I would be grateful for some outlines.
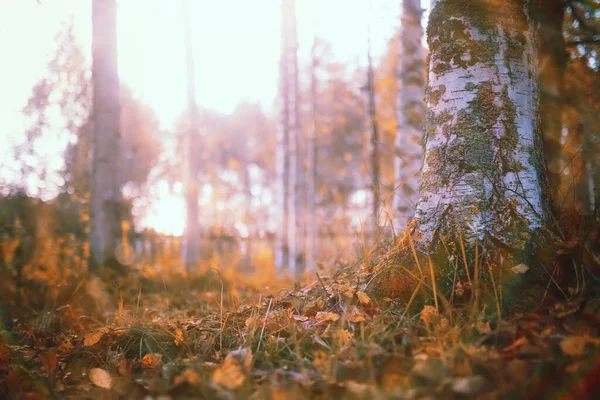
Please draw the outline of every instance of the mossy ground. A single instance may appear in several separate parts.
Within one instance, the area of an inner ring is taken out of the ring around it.
[[[527,308],[498,315],[488,281],[481,281],[480,303],[474,303],[474,269],[470,268],[471,287],[467,287],[460,242],[445,244],[458,262],[449,261],[447,250],[431,257],[420,260],[421,273],[415,264],[412,248],[406,236],[374,263],[338,266],[332,271],[323,270],[298,286],[289,281],[263,280],[272,272],[262,269],[262,281],[213,262],[202,266],[192,275],[175,268],[159,273],[149,265],[127,271],[102,270],[98,276],[74,272],[59,282],[28,270],[21,285],[22,301],[16,305],[14,283],[4,269],[2,283],[4,328],[0,345],[0,398],[97,398],[275,398],[349,398],[589,398],[598,393],[600,370],[600,300],[596,281],[598,270],[593,259],[577,257],[577,246],[594,251],[588,242],[572,243],[582,232],[562,232],[571,242],[556,246],[562,257],[583,262],[578,283],[553,271],[541,291],[505,293],[516,298],[528,292],[535,300]],[[444,260],[450,267],[453,285],[445,284],[447,274],[439,267]],[[438,295],[437,305],[433,298],[432,275]],[[526,277],[535,268],[525,272],[509,272]],[[466,258],[475,256],[465,248]]]

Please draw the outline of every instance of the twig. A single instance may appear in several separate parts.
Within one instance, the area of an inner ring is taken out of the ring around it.
[[[267,310],[261,331],[260,338],[259,336],[259,341],[257,347],[257,352],[259,351],[264,333],[265,328],[269,313],[273,298],[271,297]]]

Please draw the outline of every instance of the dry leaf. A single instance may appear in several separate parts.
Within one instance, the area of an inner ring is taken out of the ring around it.
[[[250,374],[252,368],[253,360],[253,356],[251,351],[247,348],[240,348],[240,349],[232,351],[228,354],[227,358],[231,358],[235,357],[243,364],[245,372]]]
[[[315,319],[320,322],[331,321],[336,321],[339,319],[339,315],[335,313],[331,312],[317,312]]]
[[[47,375],[47,376],[51,376],[54,371],[55,370],[58,363],[58,359],[56,353],[53,351],[49,351],[49,352],[41,354],[40,354],[39,358]]]
[[[434,307],[427,305],[422,310],[420,318],[424,321],[426,325],[429,325],[433,323],[431,322],[436,322],[439,316],[438,310]]]
[[[562,351],[565,355],[572,356],[581,356],[585,353],[585,349],[588,342],[588,338],[584,336],[571,336],[562,340],[560,343],[560,347]]]
[[[252,314],[250,317],[245,320],[245,326],[251,329],[253,329],[257,326],[258,322],[257,318],[255,318]]]
[[[512,271],[517,274],[523,274],[529,270],[529,268],[526,264],[522,263],[518,265],[517,265],[512,268]]]
[[[178,346],[183,343],[184,343],[185,339],[184,339],[182,330],[179,328],[177,328],[175,334],[174,344],[177,346]]]
[[[491,327],[489,322],[478,321],[476,325],[476,327],[477,331],[483,334],[490,334],[491,332]]]
[[[460,395],[467,396],[473,396],[479,393],[484,388],[485,384],[485,379],[480,376],[475,376],[471,377],[467,377],[461,378],[456,379],[452,385],[452,391]]]
[[[360,302],[365,305],[370,303],[371,301],[371,300],[367,294],[362,291],[357,291],[356,294]]]
[[[123,358],[119,361],[118,366],[118,370],[122,377],[129,377],[131,374],[132,370],[132,366],[131,362],[127,359]]]
[[[110,389],[112,385],[112,381],[111,377],[109,373],[103,369],[99,368],[92,368],[89,373],[89,378],[96,386],[101,387],[106,389]]]
[[[162,354],[156,353],[152,353],[154,354],[147,354],[143,357],[142,362],[142,367],[148,369],[153,369],[158,368],[161,363],[162,359]]]
[[[225,387],[229,389],[236,389],[244,383],[246,378],[240,361],[236,358],[232,357],[228,357],[215,371],[213,375],[213,381],[214,383]]]
[[[294,320],[303,322],[308,320],[308,318],[307,316],[299,315],[292,315],[292,317]]]
[[[95,344],[100,341],[103,336],[111,330],[107,327],[103,327],[85,336],[83,343],[85,347],[89,347],[94,345]]]
[[[200,375],[195,371],[191,369],[185,369],[180,376],[175,377],[174,381],[174,385],[176,386],[185,382],[186,382],[193,386],[200,387],[202,384],[202,379]]]
[[[366,320],[364,312],[357,307],[355,306],[350,306],[347,312],[346,313],[346,317],[350,322],[355,323],[361,322]]]

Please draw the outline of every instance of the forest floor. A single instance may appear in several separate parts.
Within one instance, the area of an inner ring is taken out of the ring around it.
[[[474,316],[467,306],[441,311],[427,304],[413,315],[404,311],[406,305],[387,298],[376,299],[362,290],[369,273],[359,267],[342,267],[335,274],[319,273],[311,284],[284,288],[289,282],[256,285],[237,274],[236,283],[210,267],[191,275],[179,270],[161,274],[149,266],[124,274],[108,270],[96,275],[71,276],[67,282],[55,284],[24,282],[20,304],[7,305],[0,342],[0,399],[177,399],[181,398],[266,399],[417,399],[474,398],[573,399],[600,398],[600,297],[580,296],[501,319],[487,312]],[[0,282],[3,298],[15,298],[14,288]]]

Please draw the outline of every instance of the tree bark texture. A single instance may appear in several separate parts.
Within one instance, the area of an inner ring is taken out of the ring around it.
[[[121,176],[119,162],[121,149],[119,84],[117,54],[117,7],[116,0],[92,0],[92,83],[93,87],[92,108],[92,125],[93,129],[91,191],[90,253],[92,266],[99,266],[114,258],[114,252],[121,238],[121,213],[122,209]]]
[[[186,189],[185,193],[186,213],[186,226],[182,243],[182,256],[184,267],[187,269],[191,268],[198,260],[200,248],[199,249],[200,237],[199,214],[198,197],[198,184],[199,162],[200,156],[197,152],[199,148],[199,112],[196,97],[195,62],[194,61],[191,31],[187,7],[187,0],[182,0],[183,22],[185,39],[188,88],[188,102],[189,122],[187,134],[187,138],[188,144],[185,158],[187,162],[186,175]]]
[[[537,50],[531,3],[527,0],[513,0],[502,2],[501,8],[496,0],[433,0],[428,29],[428,42],[430,50],[428,79],[425,97],[426,106],[424,148],[425,153],[420,185],[420,197],[414,218],[426,242],[443,239],[446,235],[463,240],[470,245],[488,238],[509,248],[526,250],[532,234],[547,221],[547,181],[540,125]]]
[[[394,167],[395,177],[393,204],[393,218],[395,230],[402,230],[414,213],[414,207],[418,199],[418,176],[412,176],[420,167],[422,160],[422,128],[424,109],[425,66],[424,51],[422,46],[423,30],[421,23],[422,8],[420,0],[402,0],[402,7],[400,36],[400,47],[398,63],[398,89],[397,114],[398,126],[396,136],[396,155]]]

